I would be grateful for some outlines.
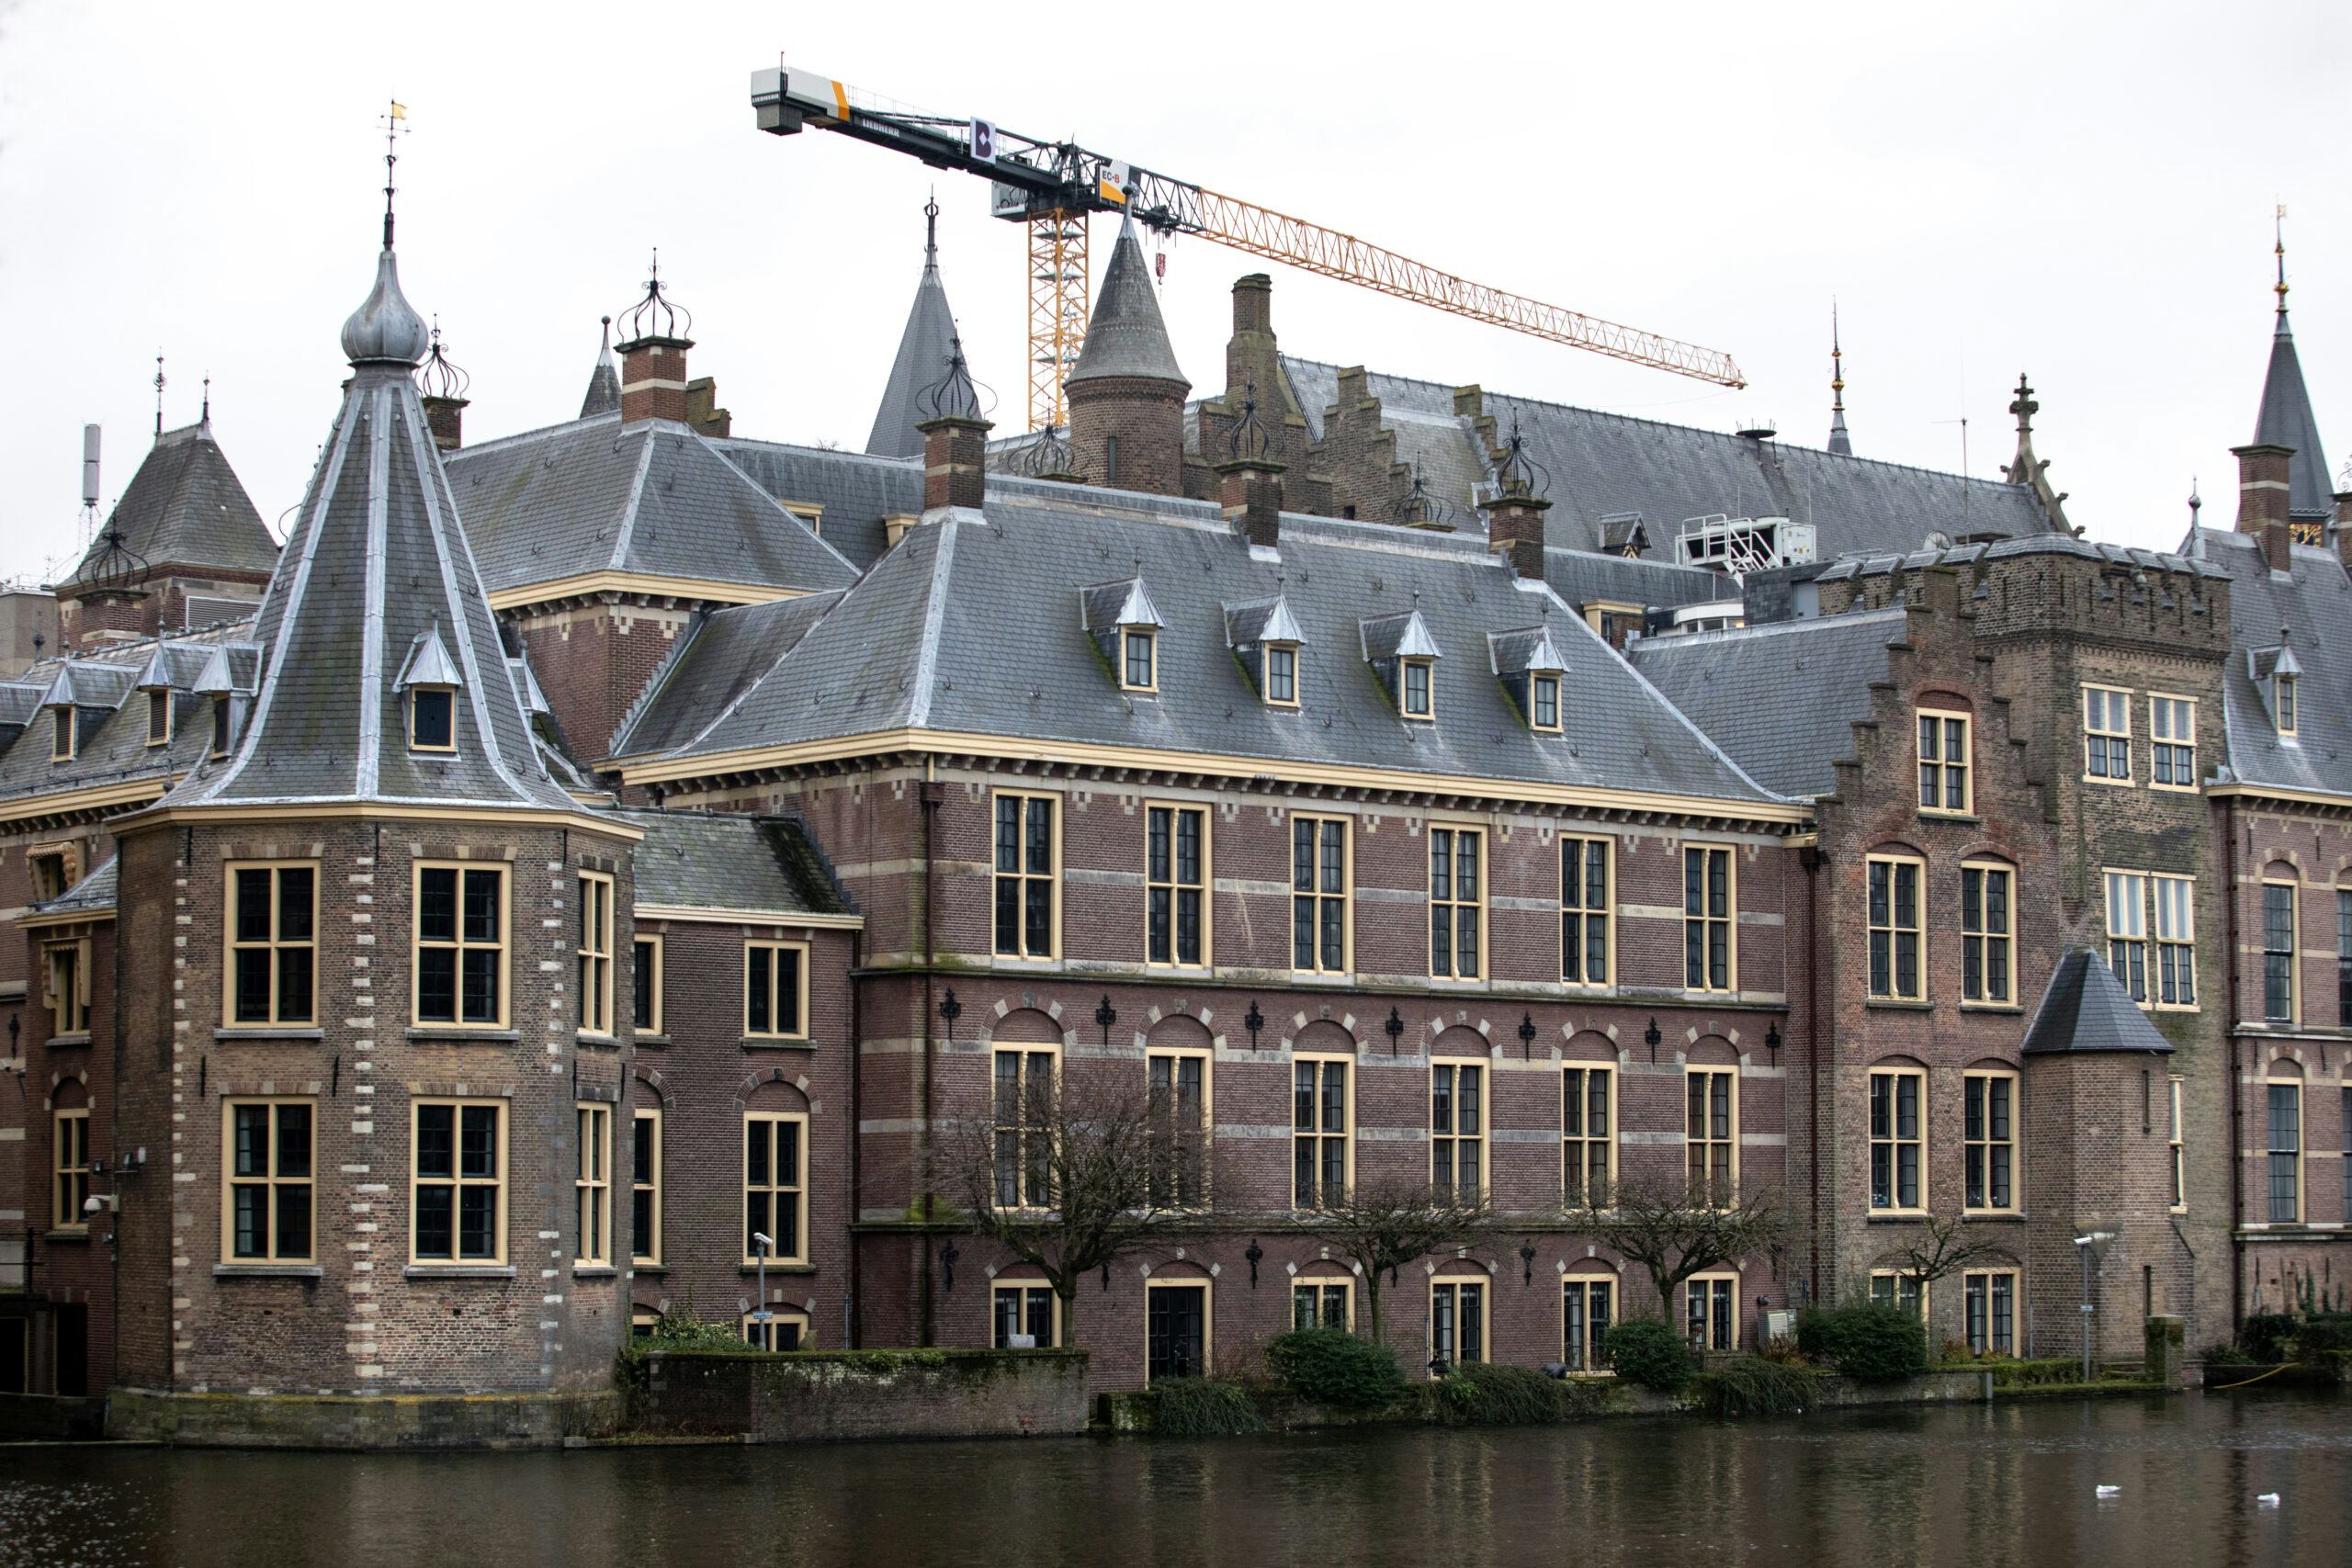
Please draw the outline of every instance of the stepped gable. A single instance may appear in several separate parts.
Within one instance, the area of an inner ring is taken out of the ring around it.
[[[62,592],[89,582],[107,551],[110,534],[151,570],[166,566],[265,574],[274,570],[279,550],[216,440],[209,418],[199,423],[159,434],[84,559],[56,586]]]

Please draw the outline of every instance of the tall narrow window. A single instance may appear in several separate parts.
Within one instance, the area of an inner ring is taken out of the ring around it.
[[[632,1120],[631,1173],[631,1250],[633,1262],[658,1265],[662,1258],[662,1111],[656,1107],[635,1111]]]
[[[1562,926],[1561,963],[1563,979],[1570,985],[1606,986],[1611,976],[1611,841],[1608,839],[1563,837],[1560,841],[1560,872]]]
[[[602,1103],[582,1101],[575,1106],[576,1160],[575,1165],[575,1264],[604,1265],[611,1263],[610,1225],[610,1179],[611,1131],[610,1106]]]
[[[1737,1348],[1737,1277],[1727,1275],[1700,1275],[1686,1282],[1686,1333],[1690,1347],[1701,1351],[1728,1351]]]
[[[2108,783],[2129,783],[2132,777],[2131,754],[2131,705],[2128,692],[2099,686],[2084,686],[2086,776],[2090,779]]]
[[[2016,1353],[2015,1322],[2018,1275],[2014,1270],[1965,1271],[1962,1276],[1966,1343],[1973,1354],[2009,1356]]]
[[[1928,1298],[1927,1292],[1917,1274],[1891,1269],[1873,1269],[1869,1278],[1870,1299],[1874,1305],[1896,1306],[1914,1316],[1925,1318],[1924,1305]]]
[[[227,694],[218,694],[211,699],[211,732],[209,755],[215,759],[226,756],[232,745],[233,723],[232,698]]]
[[[632,1024],[637,1033],[658,1034],[663,1033],[662,1007],[664,940],[661,933],[637,936],[633,942],[632,987]]]
[[[1294,1207],[1306,1212],[1342,1204],[1349,1187],[1351,1111],[1350,1077],[1351,1061],[1346,1057],[1300,1055],[1294,1060]]]
[[[91,952],[88,939],[51,943],[46,947],[44,970],[52,1026],[52,1039],[87,1034],[90,1029],[91,983]]]
[[[1609,1278],[1566,1276],[1563,1286],[1563,1360],[1570,1371],[1584,1372],[1606,1371],[1609,1363],[1606,1348],[1607,1333],[1615,1317],[1615,1281]]]
[[[1125,689],[1148,692],[1156,690],[1156,634],[1149,627],[1127,627],[1121,634],[1123,654],[1122,684]]]
[[[1205,864],[1207,818],[1204,808],[1154,806],[1147,808],[1147,933],[1148,963],[1162,965],[1196,966],[1204,963],[1207,896]]]
[[[2194,908],[2195,886],[2194,879],[2159,874],[2150,878],[2154,897],[2156,969],[2155,1002],[2161,1008],[2188,1010],[2198,1006],[2195,956]]]
[[[2263,886],[2263,971],[2265,1019],[2271,1022],[2292,1022],[2296,1017],[2296,934],[2297,931],[2296,887],[2291,883],[2266,882]]]
[[[505,1261],[505,1140],[503,1134],[503,1100],[413,1100],[412,1259],[424,1264],[500,1265]]]
[[[1873,856],[1867,863],[1870,972],[1870,994],[1876,998],[1916,1000],[1923,998],[1921,884],[1925,868],[1923,862],[1908,858]]]
[[[419,1024],[475,1024],[503,1028],[506,1021],[506,867],[420,863],[416,870],[416,1018]]]
[[[2009,867],[1987,863],[1967,863],[1962,867],[1962,1002],[2007,1005],[2016,1000],[2013,983],[2015,927],[2014,876]]]
[[[1964,1205],[1969,1211],[2012,1212],[2018,1207],[2013,1181],[2016,1169],[2016,1113],[2017,1075],[2005,1072],[1976,1072],[1964,1075],[1963,1134]]]
[[[2338,889],[2336,895],[2337,933],[2337,965],[2339,1027],[2352,1028],[2352,889]]]
[[[1349,964],[1349,826],[1347,818],[1294,814],[1291,820],[1293,841],[1293,945],[1295,971],[1317,974],[1345,974]]]
[[[1297,682],[1297,647],[1292,643],[1267,644],[1264,650],[1266,679],[1265,700],[1270,705],[1296,706],[1299,703]]]
[[[301,1100],[228,1100],[223,1102],[228,1145],[224,1197],[224,1262],[311,1262],[313,1258],[314,1188],[312,1105]]]
[[[2275,704],[2278,734],[2284,739],[2297,736],[2299,726],[2298,701],[2298,678],[2291,674],[2281,673],[2274,676]]]
[[[1430,853],[1430,965],[1433,977],[1477,978],[1483,972],[1483,906],[1482,854],[1484,835],[1481,831],[1431,827],[1428,832]]]
[[[1571,1066],[1564,1068],[1562,1105],[1564,1207],[1606,1207],[1610,1201],[1615,1162],[1612,1127],[1613,1068],[1609,1066]]]
[[[579,1028],[585,1032],[609,1035],[613,1031],[613,878],[600,873],[581,873],[578,879],[579,900],[575,977],[578,991]]]
[[[2340,1091],[2339,1124],[2342,1159],[2340,1177],[2341,1187],[2342,1219],[2352,1223],[2352,1085],[2346,1085]]]
[[[1302,1277],[1294,1280],[1292,1296],[1294,1329],[1301,1332],[1317,1328],[1352,1329],[1352,1279],[1344,1275]]]
[[[1053,1136],[1057,1091],[1056,1054],[1050,1047],[1000,1047],[993,1052],[993,1172],[996,1204],[1000,1209],[1045,1209],[1054,1201]]]
[[[1015,1339],[1025,1338],[1029,1348],[1049,1348],[1057,1345],[1058,1302],[1050,1285],[1041,1280],[999,1280],[992,1283],[991,1299],[994,1348],[1002,1349],[1015,1348]]]
[[[433,751],[455,750],[454,689],[445,686],[417,686],[408,692],[410,727],[409,744],[413,750]]]
[[[226,869],[231,977],[226,1021],[232,1025],[310,1024],[316,1021],[314,994],[317,871],[314,864],[249,864],[232,863]]]
[[[1917,716],[1918,749],[1918,807],[1925,813],[1965,814],[1971,810],[1973,798],[1970,761],[1970,720],[1966,715],[1921,709]]]
[[[773,1245],[766,1253],[769,1263],[807,1263],[805,1200],[807,1177],[807,1116],[797,1113],[746,1112],[744,1123],[744,1202],[743,1263],[757,1264],[761,1253],[755,1236],[765,1235]]]
[[[1734,988],[1733,933],[1734,904],[1732,852],[1727,847],[1686,846],[1684,850],[1684,934],[1686,989],[1726,991]]]
[[[75,711],[70,705],[51,708],[52,727],[52,748],[51,759],[53,762],[73,760],[76,748],[76,732]]]
[[[999,955],[1033,959],[1051,958],[1056,953],[1057,858],[1055,822],[1056,797],[999,791],[994,797],[994,949]]]
[[[1925,1096],[1925,1074],[1912,1070],[1884,1070],[1870,1074],[1871,1206],[1875,1210],[1917,1211],[1923,1207],[1921,1182],[1923,1164],[1922,1105]]]
[[[52,1229],[83,1231],[88,1227],[85,1208],[90,1190],[90,1112],[87,1107],[56,1110],[52,1122]]]
[[[1442,1277],[1432,1280],[1430,1318],[1430,1360],[1450,1366],[1481,1363],[1487,1359],[1487,1284],[1484,1279]]]
[[[1210,1123],[1210,1055],[1205,1050],[1157,1050],[1148,1053],[1147,1064],[1151,1126],[1150,1192],[1155,1207],[1197,1209],[1207,1201],[1208,1163],[1207,1149]]]
[[[1433,662],[1426,659],[1406,659],[1401,661],[1399,680],[1400,711],[1408,718],[1428,719],[1433,717]]]
[[[747,940],[745,946],[745,1034],[759,1038],[804,1039],[808,1037],[807,1004],[809,966],[806,943]]]
[[[173,694],[168,690],[158,689],[146,692],[146,744],[151,747],[166,744],[173,736]]]
[[[2168,1146],[2170,1175],[2170,1206],[2175,1213],[2186,1211],[2185,1145],[2182,1105],[2183,1077],[2175,1076],[2168,1078]],[[2347,1179],[2352,1179],[2352,1162],[2346,1162]],[[2352,1120],[2347,1120],[2347,1134],[2352,1136]]]
[[[1686,1070],[1686,1160],[1690,1201],[1716,1208],[1729,1207],[1736,1191],[1736,1078],[1733,1069],[1692,1067]]]
[[[1431,1184],[1440,1193],[1450,1193],[1461,1201],[1474,1201],[1484,1189],[1485,1079],[1482,1065],[1440,1061],[1432,1064],[1430,1071]]]
[[[1532,712],[1530,720],[1532,728],[1547,732],[1558,732],[1562,727],[1560,712],[1560,679],[1557,675],[1538,673],[1532,676],[1530,682]]]
[[[2150,697],[2152,782],[2158,788],[2193,790],[2198,787],[2195,727],[2196,703],[2191,699],[2157,695]]]
[[[2273,1081],[2267,1083],[2267,1220],[2273,1224],[2300,1224],[2303,1218],[2301,1178],[2302,1160],[2302,1087],[2297,1082]]]
[[[2146,878],[2143,874],[2110,870],[2105,872],[2107,934],[2110,966],[2116,977],[2133,999],[2143,1003],[2148,1000],[2146,919]]]

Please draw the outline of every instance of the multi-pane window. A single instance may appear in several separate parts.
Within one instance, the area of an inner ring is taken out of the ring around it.
[[[1478,1064],[1434,1062],[1430,1069],[1431,1184],[1440,1193],[1449,1193],[1463,1201],[1474,1201],[1483,1191],[1485,1091],[1484,1067]]]
[[[447,751],[455,750],[454,722],[455,693],[447,686],[418,686],[409,692],[410,745],[413,750]]]
[[[1925,863],[1912,858],[1872,856],[1867,862],[1869,971],[1869,995],[1880,998],[1917,1000],[1924,997],[1922,894]]]
[[[231,1024],[309,1024],[315,1021],[314,990],[317,873],[315,865],[252,865],[232,863],[227,868],[231,972],[228,1020]]]
[[[2266,882],[2263,886],[2263,960],[2264,1017],[2270,1022],[2291,1022],[2296,1017],[2297,988],[2296,984],[2296,886],[2288,883]]]
[[[1349,824],[1346,818],[1294,814],[1291,820],[1293,858],[1293,969],[1303,973],[1345,974],[1349,960]]]
[[[1615,1282],[1612,1279],[1568,1276],[1563,1281],[1563,1361],[1571,1371],[1600,1371],[1609,1366],[1605,1339],[1615,1316]]]
[[[800,1039],[808,1036],[807,1003],[808,978],[808,949],[805,943],[748,940],[745,945],[745,1034],[754,1037]]]
[[[2131,750],[2131,703],[2128,692],[2099,686],[2083,687],[2085,736],[2086,775],[2094,780],[2126,783],[2132,779]]]
[[[2168,1150],[2170,1175],[2170,1207],[2177,1212],[2186,1210],[2185,1146],[2182,1102],[2183,1078],[2175,1075],[2168,1079]],[[2346,1179],[2352,1179],[2352,1162],[2347,1162]],[[2347,1120],[2347,1135],[2352,1135],[2352,1120]]]
[[[90,1030],[92,968],[89,941],[85,939],[47,944],[45,951],[44,975],[54,1038],[83,1034]]]
[[[1433,663],[1426,659],[1407,659],[1402,660],[1399,679],[1400,710],[1405,717],[1424,719],[1433,717]]]
[[[2340,1101],[2341,1180],[2342,1217],[2348,1222],[2352,1222],[2352,1085],[2347,1085],[2340,1090]]]
[[[421,863],[416,871],[416,1021],[422,1024],[478,1024],[503,1028],[506,1020],[506,867]]]
[[[2195,789],[2197,784],[2195,722],[2196,704],[2190,699],[2158,695],[2150,697],[2152,783],[2159,788]]]
[[[1563,1069],[1562,1113],[1564,1201],[1566,1208],[1607,1206],[1614,1167],[1612,1110],[1614,1069],[1608,1066],[1569,1066]]]
[[[167,690],[149,690],[146,695],[146,745],[158,746],[167,743],[172,737],[173,704],[172,694]]]
[[[1971,1072],[1963,1079],[1963,1154],[1964,1205],[1968,1210],[2012,1211],[2018,1206],[2015,1190],[2018,1076],[2005,1072]]]
[[[1128,690],[1152,691],[1156,689],[1156,635],[1151,629],[1129,627],[1122,632],[1122,685]]]
[[[632,1026],[637,1032],[657,1034],[662,1032],[662,971],[665,943],[662,934],[639,935],[633,942],[632,985]]]
[[[1452,1366],[1478,1363],[1487,1360],[1487,1285],[1483,1279],[1440,1278],[1432,1280],[1430,1316],[1430,1360]]]
[[[1438,977],[1477,978],[1483,972],[1483,831],[1432,827],[1429,830],[1430,857],[1430,973]]]
[[[1040,1280],[996,1281],[991,1288],[993,1346],[999,1349],[1015,1348],[1014,1338],[1026,1337],[1029,1348],[1051,1348],[1058,1342],[1055,1330],[1058,1315],[1058,1303],[1050,1285]]]
[[[634,1263],[659,1264],[662,1256],[662,1112],[657,1108],[636,1110],[632,1121],[631,1168],[631,1253]]]
[[[807,1261],[805,1211],[807,1173],[807,1116],[789,1112],[746,1112],[744,1122],[744,1198],[743,1263],[757,1263],[762,1252],[755,1237],[765,1235],[772,1244],[765,1253],[768,1262],[799,1263]]]
[[[582,1101],[575,1106],[576,1158],[575,1168],[575,1264],[605,1265],[610,1263],[610,1182],[611,1129],[610,1106],[602,1103]]]
[[[2267,1180],[2268,1222],[2275,1224],[2300,1224],[2303,1218],[2301,1179],[2302,1158],[2302,1087],[2297,1082],[2272,1081],[2266,1084],[2267,1106]]]
[[[1684,850],[1684,936],[1686,988],[1693,990],[1732,990],[1734,976],[1732,951],[1734,908],[1732,852],[1728,847],[1686,846]]]
[[[313,1257],[314,1182],[313,1106],[303,1100],[231,1100],[224,1102],[228,1145],[224,1201],[224,1260],[231,1262],[310,1262]]]
[[[2337,932],[2337,964],[2339,1025],[2352,1029],[2352,889],[2338,889],[2336,896]]]
[[[1918,806],[1923,812],[1964,814],[1970,811],[1973,799],[1970,760],[1970,719],[1966,715],[1922,709],[1917,716],[1918,760]]]
[[[492,1265],[505,1261],[505,1146],[503,1100],[435,1099],[413,1100],[412,1258],[418,1262]]]
[[[2190,878],[2157,874],[2151,877],[2154,913],[2155,1003],[2164,1008],[2190,1009],[2197,1006],[2194,918],[2195,882]]]
[[[1869,1281],[1870,1301],[1875,1305],[1898,1307],[1914,1316],[1924,1318],[1927,1295],[1917,1276],[1898,1270],[1882,1269],[1871,1271]]]
[[[1036,959],[1051,958],[1057,950],[1057,869],[1056,796],[1000,792],[994,795],[994,952],[1002,956]]]
[[[1210,1057],[1206,1050],[1151,1051],[1147,1057],[1150,1124],[1150,1191],[1153,1203],[1158,1207],[1195,1208],[1206,1202],[1210,1098]]]
[[[1531,727],[1539,730],[1555,732],[1562,728],[1560,713],[1560,677],[1549,674],[1536,674],[1531,677]]]
[[[599,873],[581,873],[578,881],[579,906],[576,939],[575,979],[579,995],[579,1028],[585,1032],[604,1034],[613,1032],[613,878]]]
[[[233,717],[232,698],[225,694],[213,696],[211,703],[211,732],[209,753],[214,759],[225,756],[230,749],[232,738]]]
[[[52,738],[51,761],[72,761],[75,754],[76,732],[76,716],[74,708],[68,705],[51,708]]]
[[[1264,649],[1266,682],[1265,700],[1272,705],[1296,706],[1299,701],[1297,680],[1297,648],[1291,644],[1268,644]]]
[[[1694,1067],[1686,1070],[1686,1165],[1690,1201],[1707,1206],[1728,1207],[1736,1186],[1736,1080],[1734,1069]]]
[[[2005,1004],[2014,1002],[2014,955],[2015,931],[2014,872],[2007,866],[1970,863],[1962,867],[1962,1000],[1967,1003]]]
[[[811,1343],[808,1320],[805,1313],[786,1310],[759,1309],[741,1314],[739,1324],[745,1344],[754,1348],[775,1353],[797,1352]]]
[[[1147,958],[1151,964],[1196,966],[1204,963],[1207,897],[1205,865],[1207,818],[1204,808],[1155,806],[1147,808]]]
[[[2013,1270],[1964,1271],[1962,1278],[1966,1342],[1972,1354],[2010,1356],[2016,1353],[2016,1306],[2018,1275]]]
[[[1348,1188],[1351,1111],[1350,1080],[1351,1060],[1345,1057],[1299,1056],[1294,1060],[1294,1207],[1312,1211],[1343,1203]]]
[[[65,1230],[87,1228],[85,1208],[90,1187],[90,1112],[86,1107],[55,1111],[52,1122],[52,1228]]]
[[[1916,1211],[1923,1207],[1921,1182],[1924,1156],[1922,1113],[1925,1088],[1925,1073],[1905,1069],[1871,1072],[1869,1085],[1871,1205],[1872,1209]]]
[[[1292,1286],[1293,1329],[1302,1331],[1318,1328],[1351,1329],[1352,1325],[1352,1280],[1339,1277],[1296,1279]]]
[[[993,1173],[996,1206],[1002,1209],[1046,1208],[1053,1204],[1053,1126],[1057,1088],[1056,1053],[1049,1047],[1004,1046],[993,1052]]]
[[[1611,973],[1611,842],[1608,839],[1563,837],[1560,842],[1560,874],[1562,924],[1561,960],[1563,980],[1571,985],[1601,986],[1608,984]]]
[[[2145,1003],[2149,996],[2147,978],[2146,876],[2138,873],[2109,870],[2105,873],[2107,936],[2110,966],[2118,981],[2135,1000]]]
[[[2283,738],[2296,736],[2299,727],[2297,676],[2281,672],[2274,677],[2274,700],[2278,733]]]
[[[1703,1351],[1730,1351],[1737,1347],[1737,1279],[1728,1275],[1702,1275],[1686,1281],[1686,1334],[1691,1348]]]

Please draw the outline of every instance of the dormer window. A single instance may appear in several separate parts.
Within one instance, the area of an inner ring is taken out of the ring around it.
[[[75,754],[76,732],[75,711],[71,705],[52,707],[52,748],[51,760],[54,762],[73,760]]]
[[[146,744],[153,747],[166,744],[173,736],[173,713],[172,694],[167,690],[150,690],[147,694],[147,723]]]
[[[1151,627],[1133,626],[1122,628],[1122,685],[1125,690],[1149,692],[1157,690],[1156,661],[1156,631]]]
[[[1560,681],[1557,675],[1537,674],[1532,678],[1532,704],[1531,727],[1537,730],[1555,733],[1560,731]]]
[[[409,692],[410,747],[416,750],[447,751],[455,750],[454,689],[444,686],[418,686]]]
[[[1283,597],[1225,605],[1227,642],[1264,705],[1293,709],[1300,707],[1299,657],[1306,637]]]
[[[1434,667],[1441,653],[1426,622],[1418,609],[1407,613],[1368,619],[1358,624],[1364,657],[1403,719],[1424,722],[1434,720]]]
[[[1433,719],[1433,661],[1427,659],[1407,659],[1401,662],[1400,711],[1407,718]]]
[[[2294,736],[2298,733],[2297,686],[2298,676],[2281,671],[2274,676],[2274,705],[2278,732],[2282,738]]]
[[[215,759],[225,757],[231,749],[233,729],[232,697],[225,693],[213,696],[211,707],[211,736],[209,755]]]
[[[1271,705],[1295,707],[1299,704],[1297,682],[1297,647],[1291,644],[1269,644],[1264,648],[1265,671],[1264,701]]]
[[[1081,624],[1122,691],[1157,693],[1157,634],[1163,623],[1139,577],[1080,590]]]

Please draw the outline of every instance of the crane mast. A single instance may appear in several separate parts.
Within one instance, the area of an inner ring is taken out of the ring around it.
[[[1735,389],[1747,384],[1730,355],[1472,281],[1340,231],[1159,174],[1076,145],[1022,135],[980,119],[934,116],[869,96],[812,72],[780,65],[753,73],[751,96],[760,129],[783,136],[814,126],[913,156],[927,164],[990,179],[993,215],[1029,226],[1030,412],[1033,429],[1063,423],[1062,386],[1084,343],[1089,278],[1085,222],[1092,212],[1119,211],[1158,233],[1196,235],[1250,254],[1555,343]]]

